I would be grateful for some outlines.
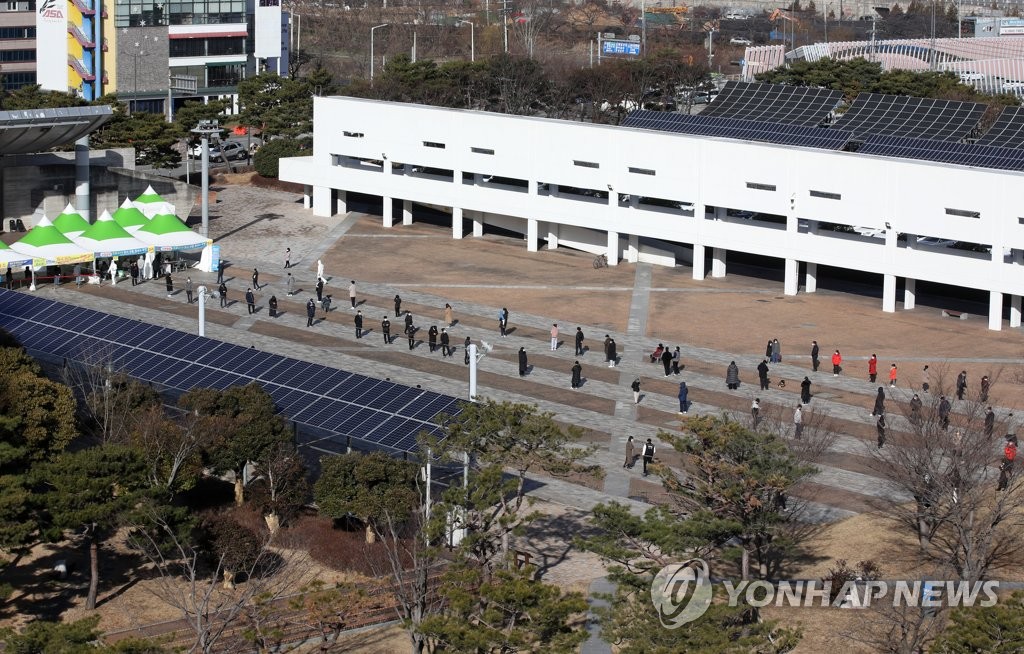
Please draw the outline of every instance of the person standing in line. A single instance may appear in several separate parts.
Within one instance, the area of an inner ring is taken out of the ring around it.
[[[471,340],[469,336],[467,336],[464,341],[464,364],[469,366],[470,362],[470,350]]]
[[[138,285],[139,271],[138,260],[136,259],[130,264],[129,268],[129,272],[131,279],[133,287]]]
[[[892,363],[889,372],[889,386],[894,387],[896,386],[898,371],[897,365],[894,363]]]
[[[967,387],[967,374],[965,370],[962,370],[959,374],[956,381],[956,394],[958,400],[963,400]]]
[[[739,376],[738,367],[734,361],[731,361],[727,369],[726,380],[727,388],[730,390],[737,390],[740,383]]]
[[[611,341],[611,337],[606,333],[603,343],[604,353],[607,363],[608,359],[609,347]]]
[[[760,420],[759,414],[760,412],[760,398],[755,398],[751,405],[751,413],[753,424],[753,429],[755,430],[758,428]]]
[[[584,341],[584,334],[581,327],[578,326],[576,330],[575,337],[575,356],[582,356],[584,353],[583,347]]]
[[[330,310],[332,303],[332,297],[330,294],[326,294],[321,302],[321,306],[324,313],[324,319],[325,321]]]
[[[938,409],[939,415],[939,422],[940,426],[944,431],[948,430],[950,419],[951,404],[945,396],[940,396],[940,401]]]
[[[765,359],[772,360],[773,352],[773,339],[769,338],[767,342],[765,354]]]
[[[307,319],[307,327],[312,327],[316,310],[316,305],[313,298],[309,298],[306,305]]]
[[[657,450],[649,437],[644,445],[642,453],[643,465],[643,476],[648,476],[648,466],[653,463],[653,459]]]
[[[874,383],[876,382],[877,374],[877,356],[873,353],[868,361],[868,368],[869,382]]]
[[[357,311],[357,313],[354,318],[355,334],[357,339],[361,339],[363,330],[363,317],[361,311]]]
[[[929,392],[930,384],[930,377],[929,366],[925,365],[922,371],[922,391],[927,394]]]
[[[520,347],[518,352],[518,356],[519,376],[522,377],[526,375],[528,367],[527,355],[524,347]]]
[[[81,264],[79,263],[74,266],[73,270],[73,274],[75,278],[76,287],[80,287],[82,283],[81,268]]]
[[[291,252],[290,248],[286,248],[285,258],[284,269],[288,270],[291,266],[290,260],[291,256]]]
[[[680,375],[681,355],[680,347],[676,346],[672,353],[672,373],[675,375]]]
[[[558,328],[557,323],[553,323],[552,327],[550,331],[551,341],[551,351],[556,351],[558,347],[558,342],[559,332]]]
[[[831,359],[833,367],[833,377],[838,376],[841,370],[842,358],[840,351],[836,349]]]
[[[640,378],[638,377],[634,379],[631,385],[631,388],[633,392],[634,404],[639,404],[640,398],[640,391],[641,387]]]
[[[226,285],[224,282],[221,282],[218,289],[219,294],[220,298],[220,307],[224,308],[228,306],[228,293]]]
[[[390,332],[391,328],[391,324],[387,316],[385,315],[382,320],[381,325],[384,340],[386,345],[391,343],[391,337]]]
[[[294,296],[294,278],[289,271],[286,278],[286,290],[287,296]]]
[[[324,285],[324,279],[321,277],[319,277],[316,284],[315,288],[318,302],[322,301]]]
[[[608,353],[609,367],[614,368],[617,364],[617,347],[614,339],[609,339],[608,346]]]
[[[625,460],[622,468],[632,468],[635,461],[634,446],[633,437],[629,436],[627,440],[625,451]]]
[[[812,343],[811,353],[810,353],[812,364],[812,371],[817,373],[819,366],[820,362],[819,357],[819,347],[816,340],[813,340]]]
[[[436,325],[432,325],[428,331],[428,344],[430,353],[434,353],[437,347],[437,339],[439,332]]]
[[[1006,445],[1004,449],[1004,456],[1000,466],[997,490],[1002,491],[1006,490],[1012,471],[1017,451],[1017,440],[1015,436],[1008,436]]]
[[[770,371],[767,360],[763,359],[758,365],[757,368],[759,379],[760,390],[768,390],[769,386],[769,371]]]
[[[677,397],[678,397],[680,410],[679,413],[684,415],[688,413],[688,388],[685,381],[680,381],[679,387]]]
[[[776,337],[772,342],[772,363],[782,363],[781,348],[779,341]]]
[[[187,299],[187,303],[189,304],[193,303],[193,283],[189,275],[186,279],[185,288]]]
[[[165,273],[165,281],[167,296],[170,297],[173,295],[173,283],[172,278],[170,273]]]
[[[247,288],[245,295],[245,299],[247,304],[248,314],[251,315],[255,313],[255,299],[254,294],[251,288]]]
[[[450,345],[450,337],[446,330],[446,328],[442,328],[440,332],[440,341],[442,353],[442,357],[449,357],[452,353]]]
[[[33,280],[33,275],[31,266],[25,266],[23,274],[22,286],[27,284],[31,284]]]
[[[258,282],[259,276],[258,269],[254,268],[252,275],[252,287],[258,290],[260,287]]]
[[[667,377],[671,375],[672,354],[670,350],[666,347],[663,351],[660,358],[663,366],[664,372],[664,376]]]
[[[872,411],[870,415],[873,417],[884,413],[885,396],[883,387],[879,386],[877,392]]]
[[[915,393],[909,402],[910,408],[910,420],[913,425],[921,425],[921,412],[923,407],[923,403],[918,394]]]
[[[991,406],[987,407],[984,419],[984,432],[987,437],[991,437],[994,431],[995,415]]]
[[[410,325],[406,331],[408,338],[409,350],[413,350],[415,347],[415,340],[416,326]]]
[[[979,401],[983,403],[987,402],[990,388],[990,382],[989,377],[986,375],[981,378],[980,383],[980,390]]]
[[[275,318],[277,317],[278,302],[275,295],[273,295],[269,298],[268,303],[269,313],[270,317]]]
[[[219,284],[224,282],[224,273],[226,269],[226,260],[220,259],[218,266],[218,272],[217,283]]]
[[[798,404],[795,409],[793,418],[794,430],[794,438],[798,440],[802,438],[802,431],[803,427],[802,420],[802,410],[801,405]]]
[[[508,323],[509,313],[507,309],[503,307],[499,312],[499,328],[500,334],[503,338],[507,336],[507,327]]]
[[[580,387],[582,380],[582,366],[577,359],[571,369],[571,388],[575,390]]]
[[[881,449],[884,445],[886,440],[886,423],[884,414],[880,414],[876,423],[877,439],[877,449]]]
[[[394,299],[394,303],[395,317],[401,317],[401,308],[402,300],[399,294],[396,293]]]
[[[407,311],[405,314],[404,325],[404,333],[408,334],[413,327],[413,323],[414,321],[411,312]]]
[[[804,405],[808,405],[811,400],[811,393],[810,391],[812,383],[807,375],[801,383],[801,401]]]
[[[13,290],[13,272],[9,263],[5,272],[5,285],[8,290]]]
[[[454,320],[453,313],[453,309],[450,303],[446,303],[444,309],[444,320],[447,327],[450,328],[453,326]]]
[[[318,259],[317,264],[316,274],[317,278],[324,278],[324,265],[321,259]]]
[[[354,280],[351,280],[348,291],[352,310],[356,308],[356,285]]]

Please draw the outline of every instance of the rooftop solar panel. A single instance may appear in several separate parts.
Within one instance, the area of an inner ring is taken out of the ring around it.
[[[1024,150],[969,144],[943,142],[895,137],[876,137],[869,137],[857,152],[870,154],[931,161],[977,167],[1019,171],[1024,169]]]
[[[687,115],[646,110],[636,110],[629,113],[623,121],[621,126],[685,134],[718,137],[776,144],[837,150],[843,148],[850,138],[850,134],[842,130],[795,126],[736,119]]]
[[[842,92],[823,88],[729,81],[710,104],[701,112],[700,116],[730,118],[809,127],[821,125],[842,99]]]
[[[995,122],[981,137],[977,142],[978,145],[1024,149],[1024,106],[1006,106],[1002,111]]]
[[[868,93],[861,93],[842,116],[835,123],[835,128],[852,132],[858,140],[873,136],[893,136],[955,142],[967,138],[978,126],[987,106],[979,103]]]

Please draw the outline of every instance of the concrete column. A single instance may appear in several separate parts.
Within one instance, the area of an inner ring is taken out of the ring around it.
[[[343,190],[335,190],[336,198],[336,213],[340,214],[343,216],[347,214],[347,191]]]
[[[463,209],[460,207],[453,207],[452,212],[452,233],[453,239],[463,239]]]
[[[916,279],[910,278],[905,278],[904,305],[904,310],[910,310],[915,308],[916,298]]]
[[[806,262],[805,287],[805,293],[816,293],[817,263]]]
[[[786,259],[785,260],[784,295],[797,295],[799,284],[799,261],[795,259]]]
[[[554,222],[547,222],[547,246],[549,250],[554,250],[558,248],[559,228],[559,224]]]
[[[630,263],[638,263],[639,249],[638,243],[639,237],[636,235],[629,235],[626,256],[626,261]]]
[[[394,223],[393,208],[394,198],[387,196],[382,197],[383,207],[383,216],[382,225],[386,228],[392,228]]]
[[[321,217],[329,217],[333,215],[332,210],[332,188],[324,186],[313,186],[313,195],[312,206],[314,215]]]
[[[484,232],[484,221],[482,212],[474,212],[472,223],[472,233],[473,237],[482,237]]]
[[[693,262],[692,275],[694,280],[701,281],[705,279],[706,257],[706,249],[703,245],[695,244],[693,247]]]
[[[629,197],[629,207],[632,209],[639,209],[639,200],[640,196],[636,194],[631,194]]]
[[[719,220],[727,218],[727,208],[723,207],[714,207],[714,219]]]
[[[1003,293],[991,290],[989,304],[989,316],[988,325],[989,329],[999,331],[1002,327]]]
[[[313,187],[310,185],[304,185],[303,194],[303,207],[306,209],[310,209],[312,206],[312,191]]]
[[[538,221],[535,219],[527,219],[527,232],[526,236],[528,252],[538,252],[538,247],[537,241],[538,239]]]
[[[620,253],[619,234],[618,232],[608,231],[607,236],[607,249],[606,254],[609,266],[616,266],[618,262]]]
[[[1022,324],[1022,296],[1018,295],[1012,295],[1010,299],[1010,328],[1019,328]]]
[[[89,145],[88,136],[84,136],[75,141],[75,169],[76,199],[75,206],[76,210],[86,221],[91,223],[90,198],[90,180]]]
[[[711,273],[712,277],[718,278],[726,276],[726,259],[727,251],[723,248],[712,248],[712,268]]]
[[[402,224],[407,226],[413,224],[412,201],[410,200],[403,200],[403,209]]]
[[[889,274],[883,274],[883,312],[895,312],[896,298],[896,276]]]

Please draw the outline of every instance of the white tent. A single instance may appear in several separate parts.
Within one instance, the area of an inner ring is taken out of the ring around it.
[[[167,214],[176,215],[175,210],[175,205],[164,200],[150,185],[132,204],[141,211],[146,217],[151,218],[159,214]]]
[[[59,265],[87,262],[93,260],[93,253],[74,243],[59,231],[44,214],[35,226],[21,239],[12,245],[11,249],[32,257],[38,265]]]
[[[159,214],[152,217],[148,223],[133,233],[134,237],[155,247],[157,251],[189,250],[202,249],[213,241],[194,232],[175,216],[170,214]]]
[[[135,238],[116,222],[108,211],[104,210],[96,222],[78,236],[73,236],[72,240],[79,245],[93,252],[96,257],[109,257],[145,254],[151,246]]]

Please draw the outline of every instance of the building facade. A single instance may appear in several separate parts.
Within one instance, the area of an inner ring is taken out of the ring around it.
[[[0,91],[11,90],[36,83],[36,1],[16,0],[15,1],[0,3]]]
[[[307,203],[318,216],[346,212],[348,191],[383,197],[383,225],[394,225],[396,204],[403,223],[411,223],[413,201],[451,211],[453,238],[482,235],[486,224],[524,233],[528,250],[535,251],[543,239],[549,248],[567,246],[606,255],[612,266],[620,260],[691,265],[694,279],[725,276],[730,251],[775,258],[783,269],[785,294],[816,291],[819,266],[876,274],[882,287],[882,311],[914,308],[917,279],[982,290],[989,294],[989,328],[1000,329],[1006,313],[1011,327],[1020,327],[1024,276],[1024,173],[800,147],[348,98],[314,98],[314,155],[280,160],[280,179],[305,185]],[[990,252],[960,250],[917,243],[925,236],[974,243]],[[875,229],[880,238],[851,232]]]

